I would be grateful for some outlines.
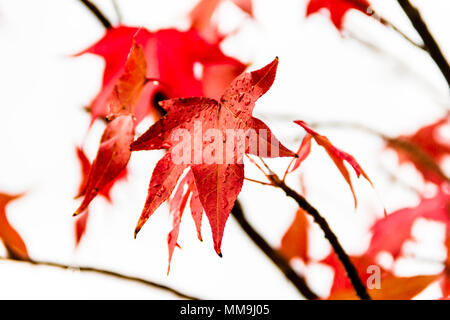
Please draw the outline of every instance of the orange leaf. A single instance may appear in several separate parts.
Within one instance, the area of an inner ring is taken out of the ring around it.
[[[306,212],[300,208],[297,212],[294,220],[289,228],[282,238],[280,252],[289,260],[296,258],[301,258],[306,264],[309,260],[308,251],[308,234],[309,226]]]
[[[397,277],[391,274],[389,274],[381,280],[381,284],[380,289],[369,289],[368,292],[373,300],[409,300],[415,297],[439,277],[438,275],[407,277]],[[331,300],[359,300],[355,293],[354,289],[346,289],[333,292],[328,299]]]
[[[20,198],[23,195],[11,195],[0,193],[0,238],[4,244],[9,254],[12,258],[24,260],[28,260],[29,258],[27,249],[25,243],[17,232],[10,224],[7,218],[6,213],[6,208],[10,201]]]
[[[359,164],[357,162],[354,157],[347,153],[333,146],[332,144],[326,136],[321,135],[308,126],[304,121],[293,121],[302,127],[314,138],[318,145],[324,148],[346,181],[350,188],[355,202],[355,207],[357,207],[357,200],[351,180],[350,175],[347,169],[344,164],[344,160],[351,165],[355,172],[358,178],[362,175],[369,183],[373,186],[373,185],[370,179]]]

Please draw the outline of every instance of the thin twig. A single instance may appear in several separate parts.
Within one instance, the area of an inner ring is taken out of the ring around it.
[[[184,299],[195,300],[200,300],[193,296],[188,295],[177,290],[162,284],[144,279],[123,274],[108,270],[85,266],[68,265],[54,262],[31,260],[20,260],[12,258],[0,257],[0,261],[9,261],[21,263],[25,263],[38,266],[46,266],[50,267],[63,269],[68,270],[78,270],[84,272],[89,272],[96,273],[124,280],[136,282],[151,287],[169,292],[179,297]]]
[[[363,300],[372,300],[366,288],[361,279],[356,268],[345,251],[334,233],[329,226],[327,222],[320,214],[305,198],[289,187],[275,174],[268,176],[268,177],[272,183],[284,191],[287,196],[290,197],[296,201],[300,208],[304,209],[307,213],[313,217],[315,222],[318,224],[324,233],[326,238],[329,242],[343,265],[352,284],[358,296]]]
[[[409,0],[397,0],[399,4],[411,22],[413,26],[423,40],[426,50],[439,68],[441,72],[446,80],[450,89],[450,66],[445,57],[434,38],[429,30],[418,9],[411,4]]]
[[[119,24],[122,23],[122,19],[123,19],[121,11],[119,6],[117,2],[117,0],[112,0],[113,6],[117,16],[117,19]]]
[[[245,176],[244,180],[246,180],[250,182],[252,182],[266,186],[273,186],[273,184],[261,181],[255,179],[247,178]]]
[[[389,27],[396,32],[408,42],[414,46],[422,50],[425,50],[426,52],[426,47],[422,44],[417,43],[408,36],[396,26],[385,18],[378,15],[379,14],[374,14],[374,18],[376,19],[382,24],[388,27]]]
[[[105,28],[108,29],[112,28],[112,24],[110,21],[101,11],[95,4],[88,0],[80,0],[96,17]]]
[[[267,242],[251,225],[246,218],[239,201],[236,201],[231,213],[243,230],[250,238],[279,269],[286,277],[306,299],[313,300],[320,299],[309,287],[303,277],[297,274],[295,270],[293,270],[289,263],[275,250],[270,246]]]

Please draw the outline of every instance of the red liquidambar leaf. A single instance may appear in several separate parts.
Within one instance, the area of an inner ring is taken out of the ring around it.
[[[102,118],[108,115],[108,101],[119,78],[124,74],[127,57],[134,42],[142,47],[147,63],[147,79],[158,79],[153,85],[146,85],[135,108],[136,123],[140,122],[144,117],[152,113],[151,98],[161,93],[169,98],[188,96],[203,96],[218,98],[230,81],[243,72],[246,66],[239,61],[223,54],[218,43],[211,44],[202,37],[197,30],[179,31],[175,29],[164,29],[154,32],[141,28],[118,26],[107,30],[103,38],[78,55],[89,53],[101,56],[105,61],[105,67],[102,88],[90,106],[92,122],[97,118]],[[197,67],[204,72],[197,74],[193,71]]]
[[[82,213],[99,192],[118,177],[125,169],[131,156],[130,145],[134,137],[134,126],[132,116],[123,115],[116,118],[108,124],[102,136],[99,149],[96,157],[91,167],[85,188],[83,193],[84,197],[82,203],[76,211],[74,215]]]
[[[434,197],[429,199],[422,199],[418,206],[411,208],[406,208],[398,210],[375,222],[371,229],[373,234],[367,254],[375,259],[377,254],[382,251],[386,251],[396,257],[400,254],[404,242],[410,239],[412,226],[418,218],[424,218],[444,223],[450,229],[450,196],[442,192],[438,194]]]
[[[91,166],[91,164],[83,149],[77,146],[76,153],[80,164],[82,179],[78,191],[76,198],[83,196],[85,193],[87,183]],[[75,243],[77,247],[85,233],[89,212],[87,208],[84,214],[80,217],[76,219],[75,224]],[[111,198],[110,193],[113,186],[117,181],[121,180],[126,178],[127,174],[126,167],[114,180],[109,183],[99,191],[99,195],[103,196],[107,201],[111,202]]]
[[[318,12],[323,9],[327,9],[330,14],[330,18],[333,23],[338,30],[342,30],[344,17],[347,12],[352,9],[357,10],[367,15],[371,15],[369,13],[370,3],[366,0],[310,0],[307,6],[306,12],[306,16],[309,16],[313,14]]]
[[[23,195],[12,195],[0,193],[0,239],[5,246],[9,255],[13,258],[23,260],[28,260],[29,258],[27,248],[23,240],[16,230],[11,226],[7,218],[6,213],[6,208],[9,203],[10,202],[17,199]]]
[[[193,188],[191,197],[190,206],[191,214],[194,221],[197,232],[197,236],[200,241],[202,241],[201,229],[203,212],[203,207],[200,200],[199,195],[199,194],[196,187],[194,188]]]
[[[178,187],[169,203],[170,208],[170,212],[173,217],[173,227],[167,237],[169,253],[168,273],[170,272],[170,268],[171,262],[175,247],[179,246],[177,242],[181,220],[183,213],[188,201],[189,197],[191,193],[191,187],[193,182],[193,178],[191,173],[189,172],[180,182]]]
[[[311,145],[312,135],[308,133],[307,133],[303,139],[298,151],[297,150],[297,154],[298,158],[295,161],[293,166],[290,171],[291,172],[292,172],[298,169],[302,163],[309,155],[311,151]]]
[[[143,49],[140,45],[135,42],[133,42],[131,49],[126,62],[124,72],[117,81],[109,99],[109,112],[108,119],[111,120],[120,115],[134,115],[134,110],[139,100],[146,81],[146,62]]]
[[[354,170],[358,178],[362,175],[369,183],[373,186],[373,185],[370,179],[358,163],[353,156],[333,146],[326,136],[321,135],[308,126],[305,122],[301,121],[293,121],[302,127],[315,139],[316,143],[325,149],[329,156],[333,161],[343,177],[346,181],[350,188],[355,202],[355,207],[357,207],[357,199],[354,191],[349,172],[345,166],[344,161],[350,164]]]
[[[75,225],[75,245],[77,248],[86,231],[87,224],[89,213],[89,209],[86,209],[83,215],[80,216],[76,218]]]
[[[84,150],[77,146],[76,151],[77,157],[79,161],[81,168],[82,178],[76,198],[82,197],[85,193],[86,185],[88,180],[91,164],[88,158],[84,152]],[[98,193],[98,194],[102,196],[109,202],[111,202],[111,190],[115,183],[121,180],[127,179],[128,172],[126,167],[115,179],[103,187]]]
[[[280,251],[286,259],[291,260],[295,258],[300,258],[303,262],[307,263],[309,262],[308,249],[308,238],[309,224],[306,212],[300,208],[296,213],[294,220],[289,228],[282,238]]]
[[[219,101],[206,98],[181,98],[164,101],[160,104],[167,111],[167,115],[157,122],[131,145],[133,151],[142,150],[169,149],[169,153],[157,164],[151,179],[147,201],[136,229],[137,233],[154,211],[168,198],[185,167],[191,167],[202,206],[210,223],[216,252],[221,255],[221,242],[226,221],[242,186],[244,178],[243,153],[239,154],[233,134],[240,130],[245,134],[251,131],[256,132],[259,148],[247,145],[244,151],[250,153],[268,157],[287,156],[296,156],[280,143],[262,121],[253,117],[252,113],[256,100],[268,90],[274,81],[278,59],[274,61],[263,68],[250,73],[245,73],[235,79],[225,91]],[[176,135],[182,130],[189,137],[194,137],[194,146],[189,142],[188,147],[183,149],[183,159],[178,159],[178,164],[173,163],[172,154],[179,158],[180,141]],[[196,146],[199,128],[201,132],[212,132],[216,134],[205,139],[202,134]],[[186,162],[184,158],[185,149],[189,158]],[[227,142],[232,144],[232,148],[227,148]]]
[[[195,224],[198,239],[202,242],[201,229],[201,223],[202,219],[203,209],[202,205],[200,201],[197,189],[195,185],[194,177],[191,170],[189,170],[184,178],[180,182],[173,196],[169,202],[169,207],[171,208],[171,212],[174,216],[181,215],[180,210],[181,208],[183,211],[186,204],[180,205],[183,201],[182,202],[183,197],[187,197],[186,201],[189,196],[191,196],[190,202],[190,206],[191,214]]]
[[[450,156],[450,145],[446,139],[439,135],[439,130],[445,125],[449,125],[449,118],[445,117],[429,125],[423,127],[411,135],[404,135],[392,140],[386,145],[396,151],[400,164],[407,163],[412,163],[421,174],[425,180],[433,183],[439,185],[448,180],[437,165],[439,166],[446,157]],[[403,144],[396,143],[397,141],[404,142],[411,144],[419,150],[412,150],[403,146]]]
[[[107,30],[103,38],[75,56],[79,56],[88,53],[94,54],[102,57],[105,61],[105,68],[103,78],[102,89],[90,104],[89,108],[91,115],[91,123],[98,118],[105,118],[109,112],[109,100],[116,84],[125,71],[128,56],[134,43],[144,46],[147,42],[149,34],[146,30],[133,27],[118,26]],[[137,120],[140,121],[148,112],[149,98],[150,92],[147,92],[147,96],[142,95],[135,113]]]

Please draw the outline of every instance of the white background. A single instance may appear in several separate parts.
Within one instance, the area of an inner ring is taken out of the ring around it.
[[[14,193],[27,192],[26,196],[10,205],[7,216],[26,241],[32,259],[101,267],[161,282],[202,298],[240,298],[298,299],[299,295],[274,266],[251,242],[231,218],[225,229],[222,260],[214,253],[208,222],[203,225],[204,242],[198,242],[189,212],[184,215],[179,242],[183,249],[175,251],[170,275],[166,277],[167,261],[166,237],[172,224],[166,206],[162,206],[145,225],[137,240],[133,240],[133,230],[145,200],[148,182],[155,163],[163,153],[156,151],[133,154],[128,181],[119,183],[113,190],[113,206],[100,199],[93,200],[86,236],[78,249],[74,250],[73,219],[71,215],[78,203],[73,199],[81,176],[73,148],[86,141],[89,156],[93,158],[103,126],[99,124],[85,137],[90,117],[82,110],[99,90],[104,62],[97,56],[70,57],[101,37],[104,29],[85,7],[75,0],[0,0],[0,151],[0,191]],[[260,68],[277,56],[281,59],[275,85],[257,104],[255,111],[289,147],[296,150],[304,133],[291,120],[322,121],[330,120],[359,122],[391,135],[409,133],[441,116],[449,105],[448,88],[438,69],[426,54],[408,43],[394,32],[357,12],[348,13],[345,25],[347,30],[375,46],[371,48],[356,40],[341,36],[323,14],[304,19],[306,0],[254,0],[255,19],[251,20],[230,3],[224,2],[217,16],[224,31],[241,26],[240,32],[223,42],[223,51],[252,64],[251,68]],[[395,154],[386,150],[378,138],[352,130],[322,129],[335,144],[355,156],[373,180],[378,194],[371,189],[367,182],[354,180],[360,206],[355,212],[348,187],[324,152],[315,146],[312,155],[302,166],[308,198],[324,215],[350,254],[362,253],[371,237],[367,230],[375,217],[382,215],[383,203],[389,211],[418,203],[418,196],[390,178],[385,170],[395,173],[403,181],[431,194],[434,190],[424,186],[421,178],[411,166],[398,167]],[[140,285],[97,275],[1,261],[0,266],[0,298],[174,298],[170,294]],[[277,247],[295,212],[295,203],[278,190],[246,182],[240,197],[249,219],[273,246]],[[185,28],[188,24],[186,16],[196,1],[158,1],[128,0],[118,2],[125,24],[146,27],[153,30],[163,27]],[[445,258],[442,227],[429,222],[418,224],[414,230],[422,244],[417,247],[421,262],[403,262],[398,265],[399,274],[431,273],[441,271],[439,261]],[[444,52],[450,52],[448,15],[450,4],[447,0],[414,0]],[[419,39],[395,0],[372,0],[375,9],[415,39]],[[333,274],[327,267],[316,264],[306,269],[312,289],[326,296]],[[314,227],[311,254],[316,259],[323,258],[330,250],[320,231]],[[96,1],[112,21],[117,20],[111,1]],[[270,163],[282,174],[289,160],[274,160]],[[246,177],[264,179],[251,165],[246,165]],[[299,188],[298,173],[287,180],[292,187]],[[428,298],[438,297],[439,291],[433,288],[421,296]],[[151,122],[147,122],[138,128],[141,134]]]

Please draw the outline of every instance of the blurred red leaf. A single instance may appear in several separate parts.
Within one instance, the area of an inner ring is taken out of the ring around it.
[[[225,37],[219,33],[217,24],[213,23],[212,18],[216,10],[219,5],[224,0],[200,0],[197,4],[192,10],[189,15],[191,22],[191,28],[199,31],[206,40],[207,38],[209,42],[215,43],[219,42]],[[239,8],[250,16],[253,16],[252,0],[232,0]]]
[[[345,269],[341,262],[335,253],[331,252],[326,258],[320,261],[322,263],[327,265],[333,269],[334,273],[333,283],[331,289],[331,295],[335,292],[342,291],[354,291],[353,286],[350,281],[348,277]],[[374,264],[373,260],[369,256],[364,255],[360,256],[354,256],[350,257],[352,262],[356,268],[359,274],[361,281],[365,283],[370,275],[367,271],[368,266]],[[387,272],[382,269],[381,268],[382,272]]]
[[[404,135],[389,141],[387,146],[397,152],[400,165],[406,163],[410,163],[414,165],[416,169],[420,172],[425,180],[439,185],[449,180],[442,171],[439,166],[442,162],[444,158],[450,156],[450,142],[439,134],[439,130],[444,126],[449,124],[449,118],[445,117],[429,125],[423,127],[411,135]]]
[[[395,258],[400,254],[402,246],[410,237],[413,224],[418,218],[423,218],[441,222],[446,224],[448,229],[450,226],[450,196],[442,192],[429,199],[422,199],[420,203],[416,207],[400,209],[375,222],[371,229],[373,234],[367,254],[375,258],[378,253],[382,251],[390,252]]]
[[[203,141],[201,148],[202,155],[212,146],[220,145],[222,151],[226,151],[226,141],[231,139],[226,133],[226,129],[242,130],[247,133],[252,128],[258,135],[261,129],[265,129],[266,137],[261,137],[260,145],[266,142],[266,150],[272,152],[272,146],[276,147],[279,153],[275,155],[269,154],[263,156],[294,156],[295,154],[284,147],[272,134],[269,128],[261,121],[251,116],[256,100],[270,88],[274,80],[279,59],[275,60],[263,68],[237,77],[224,92],[219,102],[215,100],[206,98],[182,98],[163,101],[161,106],[169,113],[156,123],[132,144],[132,151],[142,150],[169,149],[169,153],[158,162],[151,178],[148,197],[136,229],[137,233],[159,205],[168,198],[181,174],[186,167],[191,167],[200,200],[209,220],[212,231],[215,250],[220,255],[221,242],[226,221],[243,184],[244,177],[243,164],[239,162],[244,154],[233,154],[234,161],[230,165],[226,160],[230,155],[222,154],[218,152],[212,156],[213,163],[209,164],[203,157],[198,164],[195,160],[188,163],[176,164],[171,159],[172,148],[180,142],[172,136],[174,131],[181,128],[187,130],[191,137],[196,137],[194,122],[201,122],[202,131],[206,132],[210,129],[221,133],[223,139],[217,137],[208,141]],[[251,150],[259,155],[259,150]],[[235,147],[232,152],[237,152]]]
[[[142,28],[119,26],[107,30],[103,38],[93,45],[77,55],[89,53],[101,56],[105,61],[105,68],[102,89],[90,105],[90,109],[93,122],[96,118],[105,117],[108,113],[108,100],[119,78],[124,74],[127,57],[134,42],[142,47],[147,63],[146,78],[160,81],[146,86],[136,104],[135,111],[136,122],[139,123],[145,116],[150,114],[153,107],[151,103],[152,98],[160,91],[168,98],[188,96],[205,96],[215,98],[223,91],[232,79],[244,71],[246,66],[237,60],[223,54],[218,44],[212,44],[202,38],[198,31],[193,29],[186,31],[179,31],[175,29],[164,29],[152,32]],[[198,65],[200,73],[196,74],[194,70]]]
[[[381,284],[379,289],[369,289],[368,292],[373,300],[411,300],[425,289],[439,277],[439,275],[427,275],[408,277],[398,277],[391,274],[386,274],[381,280]],[[353,289],[345,289],[333,292],[328,299],[331,300],[359,300]]]
[[[308,239],[309,223],[307,218],[307,214],[304,210],[300,208],[296,213],[294,220],[284,235],[281,241],[281,246],[280,251],[286,259],[291,260],[295,258],[300,258],[303,262],[307,263],[309,262],[308,249]]]
[[[447,231],[447,236],[445,244],[447,249],[447,258],[445,262],[444,276],[443,277],[440,284],[442,289],[443,297],[450,297],[450,226],[448,226]]]
[[[368,10],[370,6],[369,2],[366,0],[310,0],[307,6],[306,16],[309,16],[313,14],[318,12],[323,9],[327,9],[330,14],[330,18],[333,23],[338,30],[342,30],[344,17],[347,12],[352,9],[357,10],[369,16]]]
[[[7,218],[6,212],[6,208],[8,204],[12,201],[18,199],[23,195],[12,195],[0,193],[0,238],[4,245],[7,250],[8,254],[14,259],[27,260],[29,259],[27,248],[23,240],[16,230],[11,226]]]
[[[433,275],[406,277],[398,277],[390,272],[378,266],[370,256],[365,254],[361,256],[351,257],[351,259],[358,272],[362,282],[368,286],[368,292],[373,300],[410,300],[416,296],[425,289],[433,282],[437,280],[440,276],[439,274]],[[328,257],[321,261],[331,267],[334,272],[334,279],[328,300],[360,300],[357,295],[347,276],[344,268],[333,251]],[[369,281],[371,286],[375,284],[368,280],[379,275],[379,287],[374,286],[370,288]],[[378,274],[372,271],[376,269],[380,270]]]

